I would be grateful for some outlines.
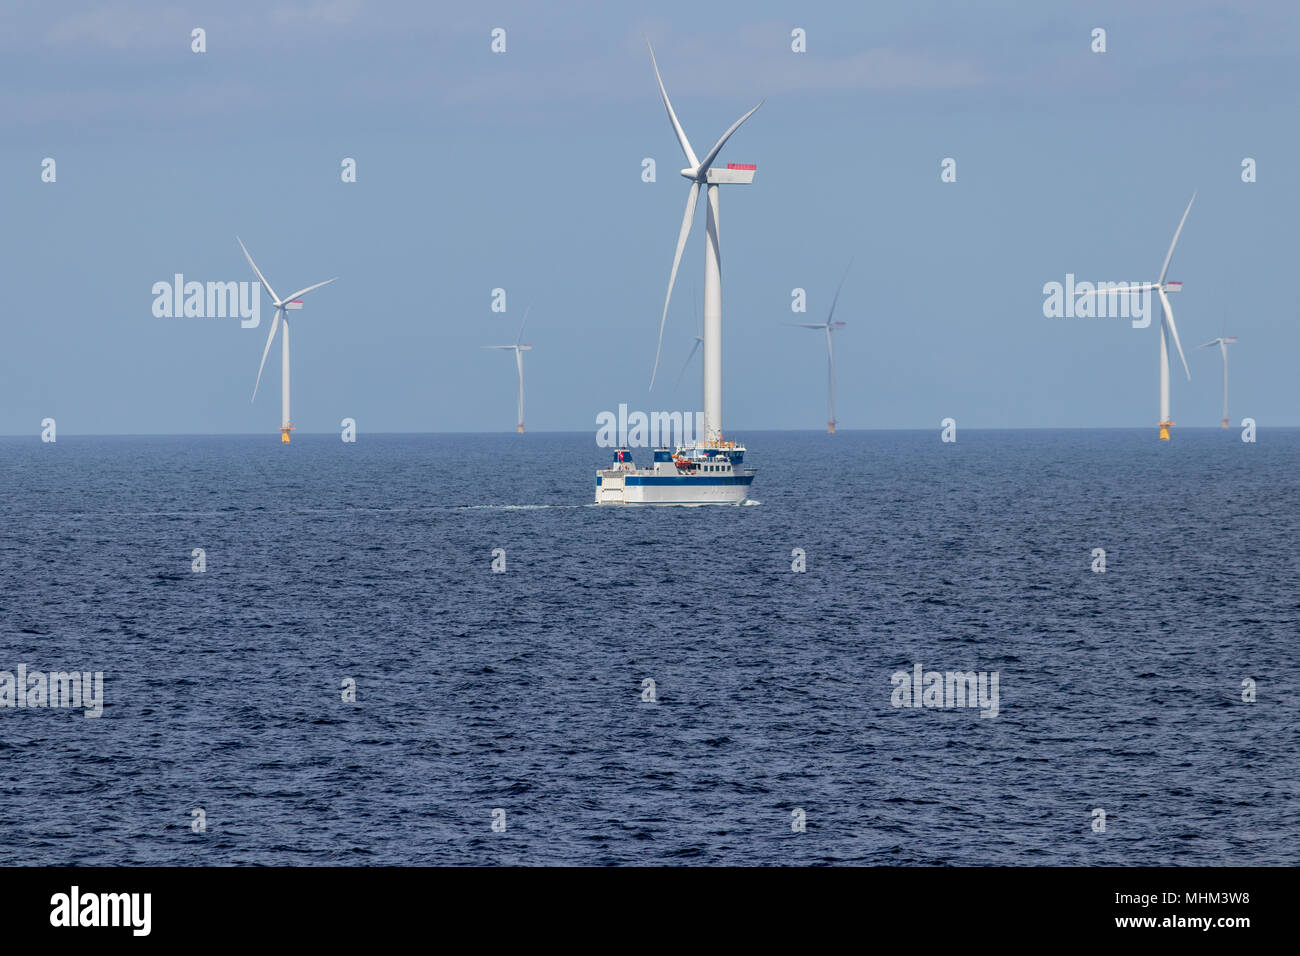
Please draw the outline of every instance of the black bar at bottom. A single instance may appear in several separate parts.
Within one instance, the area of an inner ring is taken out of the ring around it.
[[[774,931],[810,942],[845,932],[860,941],[897,940],[959,946],[1013,938],[1024,932],[1051,938],[1186,942],[1193,938],[1228,946],[1283,931],[1289,920],[1281,915],[1293,871],[1261,868],[819,868],[731,869],[723,868],[523,869],[465,868],[20,868],[0,869],[0,918],[7,944],[25,938],[177,942],[276,941],[328,943],[398,941],[415,932],[434,942],[453,929],[496,941],[506,934],[666,944],[665,930],[685,931],[684,918],[696,926],[689,938],[763,939]]]

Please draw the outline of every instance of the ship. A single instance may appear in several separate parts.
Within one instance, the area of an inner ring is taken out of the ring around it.
[[[719,440],[678,447],[675,451],[665,447],[653,449],[651,459],[646,467],[637,467],[632,450],[624,446],[614,449],[610,465],[595,472],[595,503],[601,505],[741,505],[747,500],[756,471],[743,466],[745,447],[738,443]]]

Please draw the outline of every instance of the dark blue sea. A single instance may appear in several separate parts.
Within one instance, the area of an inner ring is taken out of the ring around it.
[[[103,671],[103,717],[72,709],[0,707],[0,864],[242,864],[1300,864],[1300,832],[1300,430],[1262,430],[1251,445],[1238,432],[1178,427],[1173,443],[1157,443],[1153,430],[961,431],[952,445],[933,432],[745,433],[757,504],[740,508],[594,508],[593,469],[608,458],[588,434],[377,436],[298,435],[287,449],[275,436],[0,438],[0,671]],[[998,715],[970,707],[894,707],[892,673],[928,670],[997,673]],[[807,571],[792,572],[793,549],[804,550]],[[506,571],[491,571],[495,548],[505,549]],[[1093,548],[1105,549],[1106,572],[1094,572]]]

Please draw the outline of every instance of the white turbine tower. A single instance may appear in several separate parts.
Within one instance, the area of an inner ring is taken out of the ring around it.
[[[699,192],[702,185],[707,186],[707,228],[705,260],[703,360],[703,402],[705,441],[712,443],[722,441],[721,420],[722,403],[721,372],[722,318],[718,186],[722,184],[752,184],[755,168],[752,164],[730,164],[723,171],[711,168],[723,146],[740,125],[761,106],[762,102],[742,116],[719,139],[702,160],[697,157],[674,111],[661,78],[650,42],[646,40],[663,102],[688,165],[679,173],[691,182],[675,252],[663,311],[650,387],[654,385],[662,344],[664,325],[683,250],[692,227]]]
[[[286,310],[299,310],[303,307],[300,297],[316,289],[335,281],[335,277],[302,289],[282,299],[277,295],[255,263],[242,241],[237,236],[237,241],[262,285],[270,296],[275,307],[274,317],[263,353],[251,401],[255,400],[265,362],[277,329],[281,323],[282,313]],[[290,361],[289,324],[286,315],[283,320],[284,331],[282,338],[282,412],[281,443],[290,443],[290,432],[295,427],[290,424]]]
[[[1168,340],[1172,339],[1183,365],[1187,379],[1190,380],[1190,372],[1180,342],[1172,310],[1167,294],[1181,291],[1182,282],[1166,282],[1167,272],[1178,240],[1196,195],[1195,190],[1175,232],[1161,269],[1157,282],[1123,286],[1117,289],[1081,293],[1115,295],[1139,292],[1156,291],[1162,307],[1162,316],[1160,332],[1160,407],[1159,440],[1170,440],[1169,429],[1175,424],[1170,417],[1169,366],[1169,355]]]
[[[487,346],[481,347],[488,350],[508,350],[514,352],[518,373],[518,415],[517,430],[520,435],[524,432],[524,386],[522,352],[533,349],[530,344],[521,344],[522,334],[531,305],[525,311],[523,320],[514,345],[496,346]]]
[[[848,267],[835,293],[826,321],[822,323],[795,323],[798,327],[825,331],[828,357],[828,434],[834,434],[837,423],[835,411],[835,370],[833,348],[833,330],[845,327],[844,321],[834,322],[833,316],[843,284],[848,274]]]
[[[1218,345],[1221,351],[1223,366],[1223,394],[1221,427],[1227,429],[1230,425],[1230,420],[1228,414],[1228,354],[1227,345],[1237,343],[1237,337],[1219,337],[1198,347],[1198,349],[1207,348]]]

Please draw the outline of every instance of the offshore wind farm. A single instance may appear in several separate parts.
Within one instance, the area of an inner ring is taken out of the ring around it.
[[[1300,387],[1291,370],[1300,332],[1284,293],[1300,187],[1285,171],[1300,134],[1289,118],[1300,81],[1300,22],[1212,3],[1208,9],[1107,3],[1073,19],[1047,9],[835,5],[825,14],[677,4],[665,15],[615,6],[477,9],[308,3],[210,10],[205,53],[163,6],[102,7],[19,6],[0,42],[14,76],[47,78],[0,99],[7,340],[0,352],[0,842],[15,865],[108,867],[609,866],[998,866],[1084,869],[1299,864],[1293,707],[1300,580]],[[72,670],[104,678],[96,706],[72,707]]]

